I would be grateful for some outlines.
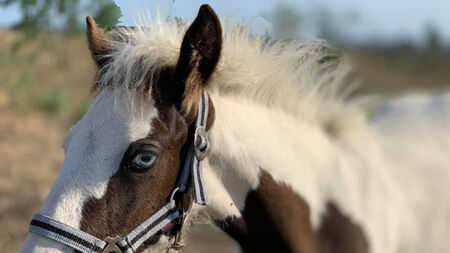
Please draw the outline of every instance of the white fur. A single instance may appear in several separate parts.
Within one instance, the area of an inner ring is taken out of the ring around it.
[[[228,191],[242,211],[241,192],[233,194],[235,186],[228,181],[239,181],[249,189],[257,186],[259,167],[265,169],[279,182],[287,183],[307,201],[311,209],[311,217],[314,227],[318,228],[327,203],[332,202],[338,205],[340,209],[362,228],[368,238],[371,252],[447,252],[450,245],[448,238],[450,234],[450,202],[447,195],[450,189],[450,97],[427,98],[429,104],[417,106],[421,98],[410,98],[410,102],[397,106],[395,101],[385,105],[395,111],[403,111],[407,108],[418,106],[422,112],[414,116],[393,113],[385,115],[378,115],[369,121],[364,118],[362,113],[354,115],[349,114],[341,115],[348,117],[335,122],[338,134],[330,136],[324,132],[323,126],[306,123],[301,119],[277,109],[265,108],[251,101],[212,96],[216,109],[216,123],[210,134],[212,142],[212,148],[210,158],[211,170],[222,176],[222,180]],[[215,191],[216,187],[207,191]]]
[[[322,41],[268,41],[264,38],[252,36],[245,26],[230,25],[226,30],[221,59],[210,81],[208,89],[216,110],[216,121],[210,132],[212,150],[204,165],[206,186],[212,205],[206,208],[195,206],[187,220],[190,224],[237,216],[244,207],[246,193],[258,186],[260,169],[266,170],[278,181],[288,184],[307,201],[311,209],[311,218],[314,228],[318,228],[327,203],[332,202],[361,227],[368,238],[371,252],[378,253],[411,252],[447,252],[449,248],[450,206],[446,193],[450,190],[449,145],[449,104],[447,96],[437,110],[427,106],[432,99],[414,98],[404,103],[390,102],[383,108],[399,112],[415,104],[416,117],[378,111],[371,117],[355,103],[345,98],[345,91],[350,89],[342,83],[348,70],[343,58],[319,63],[322,58],[336,53]],[[147,118],[119,118],[109,112],[111,100],[101,106],[93,106],[82,121],[68,134],[68,150],[61,174],[43,206],[43,212],[71,225],[78,226],[82,202],[91,196],[102,197],[107,181],[114,171],[106,168],[117,168],[117,162],[127,145],[145,132],[155,112],[149,112]],[[176,63],[183,35],[187,27],[162,19],[157,19],[146,28],[140,27],[136,30],[122,29],[123,40],[114,42],[116,49],[112,54],[113,60],[102,69],[101,86],[112,85],[118,93],[142,87],[147,72],[156,73],[159,69]],[[95,122],[101,122],[108,134],[99,131],[87,136]],[[100,156],[105,156],[112,166],[106,166]],[[97,154],[88,143],[95,139],[93,147],[99,147]],[[439,115],[433,119],[425,116],[437,111]],[[24,249],[35,239],[31,234]],[[158,246],[160,250],[168,242],[162,242]],[[89,153],[92,158],[83,159]]]

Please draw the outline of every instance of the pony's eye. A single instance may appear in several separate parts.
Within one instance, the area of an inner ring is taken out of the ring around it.
[[[143,151],[139,153],[132,161],[135,166],[142,168],[147,168],[152,167],[156,160],[156,154],[153,152],[147,151]]]

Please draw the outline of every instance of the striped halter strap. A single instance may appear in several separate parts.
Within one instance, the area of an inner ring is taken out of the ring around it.
[[[183,246],[180,241],[181,237],[181,231],[185,215],[190,210],[183,210],[178,207],[174,197],[177,193],[192,194],[194,202],[201,205],[209,205],[209,201],[207,196],[202,173],[202,161],[208,153],[210,146],[206,131],[207,120],[209,108],[209,98],[207,92],[203,91],[199,103],[195,125],[195,130],[193,144],[189,149],[181,175],[176,188],[172,192],[167,203],[155,213],[132,230],[123,237],[107,238],[102,240],[80,230],[60,222],[48,216],[39,214],[35,214],[30,224],[29,231],[59,242],[74,249],[84,253],[134,253],[146,241],[154,235],[162,231],[176,219],[178,219],[178,228],[176,232],[174,243],[169,248],[171,249],[180,250]]]

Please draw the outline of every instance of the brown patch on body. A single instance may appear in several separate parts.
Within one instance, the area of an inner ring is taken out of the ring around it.
[[[361,228],[356,224],[347,216],[343,215],[336,205],[329,203],[327,207],[327,212],[322,221],[322,224],[317,233],[318,243],[318,247],[321,253],[365,253],[369,252],[369,244]]]
[[[361,228],[348,217],[342,214],[334,204],[328,204],[327,214],[323,217],[322,224],[318,231],[313,231],[311,227],[309,206],[302,197],[295,193],[289,186],[277,182],[263,169],[260,176],[260,184],[257,189],[248,193],[241,218],[230,217],[223,221],[215,222],[220,227],[241,245],[243,252],[285,252],[308,253],[368,253],[369,249],[367,240]]]
[[[246,198],[245,207],[242,213],[242,219],[235,219],[231,218],[220,224],[223,229],[239,242],[245,252],[292,252],[313,253],[317,252],[315,237],[311,227],[309,216],[309,208],[306,202],[288,186],[284,184],[276,182],[267,171],[262,170],[260,176],[260,184],[257,189],[249,193]]]

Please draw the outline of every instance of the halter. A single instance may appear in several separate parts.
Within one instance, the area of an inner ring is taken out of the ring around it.
[[[133,253],[147,240],[157,233],[166,229],[173,220],[178,219],[178,226],[174,242],[168,249],[180,250],[183,246],[181,243],[181,232],[185,216],[190,209],[186,210],[180,210],[176,205],[174,198],[177,193],[189,193],[193,195],[195,203],[202,205],[209,205],[209,201],[207,196],[202,173],[202,161],[208,153],[210,147],[208,138],[205,130],[206,128],[209,106],[208,95],[206,91],[203,91],[199,103],[195,125],[195,130],[193,144],[189,149],[183,169],[180,178],[167,203],[160,209],[146,220],[122,237],[99,239],[87,233],[60,222],[48,216],[39,214],[35,214],[31,221],[29,231],[59,242],[74,249],[84,253]]]

